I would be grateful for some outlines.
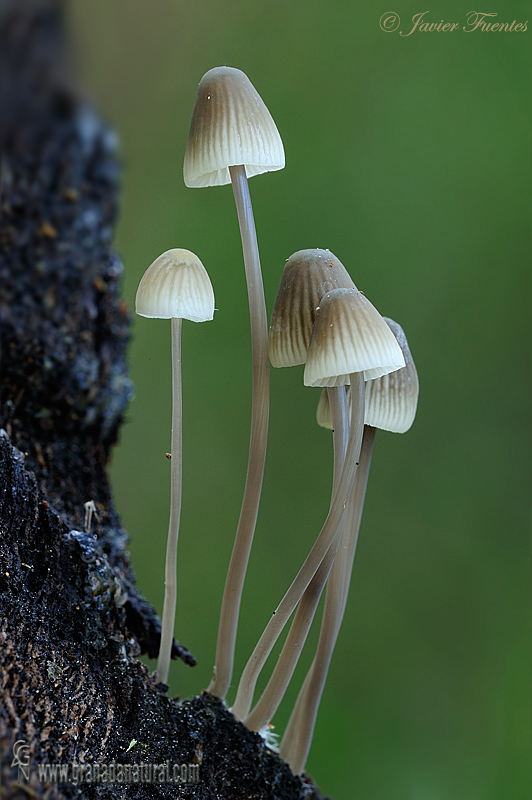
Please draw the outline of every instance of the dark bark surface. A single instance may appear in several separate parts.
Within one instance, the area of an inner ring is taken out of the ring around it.
[[[153,609],[137,591],[126,549],[127,537],[113,504],[105,468],[131,393],[125,356],[129,333],[129,313],[119,296],[122,265],[111,247],[119,172],[113,134],[74,89],[64,62],[61,4],[48,0],[0,3],[0,505],[0,687],[0,734],[3,797],[101,798],[319,798],[316,788],[295,775],[261,740],[233,718],[220,701],[205,694],[183,704],[166,696],[137,657],[141,652],[156,657],[161,626]],[[182,765],[188,782],[168,784],[166,772],[138,772],[143,764]],[[95,783],[96,770],[80,781],[79,765],[114,765],[114,783]],[[70,766],[69,778],[39,776],[39,766]],[[90,531],[85,530],[84,505],[93,500],[97,511]],[[17,741],[21,763],[29,759],[29,779],[19,773],[12,751]],[[193,655],[176,643],[173,653],[193,666]],[[127,777],[121,765],[137,765],[129,776],[142,782],[123,784],[119,779]]]

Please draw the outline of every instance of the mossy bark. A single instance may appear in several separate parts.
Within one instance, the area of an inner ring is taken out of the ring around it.
[[[319,798],[313,784],[298,777],[255,735],[234,719],[221,702],[206,694],[182,703],[168,697],[137,658],[141,652],[156,658],[161,626],[154,611],[138,591],[126,549],[127,537],[113,504],[106,468],[132,390],[125,360],[131,317],[119,294],[122,264],[111,248],[119,173],[114,136],[76,89],[64,55],[62,4],[52,0],[0,1],[0,508],[0,735],[3,797],[101,798]],[[165,765],[146,782],[147,766],[136,774],[140,782],[123,784],[117,776],[128,777],[121,766],[143,764]],[[90,531],[86,530],[84,505],[92,500],[97,508]],[[174,763],[183,767],[186,783],[168,783]],[[193,666],[193,656],[176,642],[173,654]],[[82,776],[79,764],[97,766],[108,782],[96,781],[97,768]],[[58,766],[70,768],[68,777],[52,774]],[[103,772],[103,765],[114,765],[113,774]]]

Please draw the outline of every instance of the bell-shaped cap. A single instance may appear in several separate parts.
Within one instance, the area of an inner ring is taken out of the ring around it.
[[[245,165],[247,177],[284,168],[285,163],[284,148],[276,126],[266,106],[246,75],[240,70],[225,66],[212,69],[204,75],[199,84],[184,160],[184,180],[187,187],[199,187],[228,184],[231,180],[229,166]]]
[[[419,389],[419,382],[415,365],[403,330],[399,324],[388,318],[384,318],[399,344],[405,360],[405,367],[374,380],[367,381],[365,396],[365,424],[381,429],[393,432],[402,433],[408,431],[414,420],[417,408]]]
[[[185,249],[170,249],[158,257],[148,268],[140,281],[136,296],[136,313],[145,317],[166,319],[171,318],[179,318],[199,322],[211,320],[214,314],[214,295],[212,285],[206,269],[195,254]]]
[[[317,308],[326,293],[337,288],[356,288],[348,272],[336,256],[328,250],[318,249],[309,249],[296,252],[287,260],[273,308],[269,336],[269,351],[271,363],[275,367],[295,366],[306,362],[308,349]]]
[[[414,420],[417,408],[419,389],[419,381],[414,361],[404,332],[400,325],[391,319],[383,317],[394,334],[402,351],[406,366],[376,379],[366,381],[365,392],[365,424],[383,430],[399,433],[403,433],[409,430]],[[316,415],[318,424],[322,427],[332,430],[333,426],[327,389],[323,388],[320,395]],[[350,415],[350,386],[347,386],[347,398]]]
[[[303,382],[309,386],[336,386],[349,384],[351,373],[363,372],[365,380],[373,379],[405,366],[403,355],[395,337],[379,313],[366,297],[358,290],[340,288],[329,292],[324,296],[318,308],[309,347]]]

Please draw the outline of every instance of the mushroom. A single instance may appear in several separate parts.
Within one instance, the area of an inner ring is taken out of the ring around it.
[[[366,394],[365,424],[357,474],[347,508],[341,543],[329,576],[321,629],[315,656],[299,695],[281,744],[281,754],[296,774],[302,772],[309,752],[319,706],[330,662],[345,610],[372,455],[376,428],[403,433],[410,428],[416,413],[419,385],[416,369],[404,332],[399,324],[388,318],[384,319],[401,348],[405,362],[404,367],[374,380],[366,381]],[[320,399],[320,424],[330,428],[328,411],[325,392]]]
[[[354,283],[343,265],[331,251],[320,249],[308,249],[298,251],[290,256],[285,265],[272,312],[269,336],[270,361],[274,367],[288,367],[305,363],[317,309],[321,299],[329,290],[340,287],[354,287]],[[260,730],[273,715],[283,696],[297,662],[294,655],[301,647],[305,640],[335,554],[335,549],[330,547],[305,592],[305,602],[301,601],[283,649],[266,689],[251,713],[246,719],[246,725],[254,730]],[[345,456],[348,420],[345,387],[334,387],[329,390],[335,415],[333,495],[337,484]],[[236,713],[240,713],[239,702],[236,706]]]
[[[242,506],[222,602],[214,674],[207,690],[224,699],[231,681],[239,611],[244,580],[255,529],[264,472],[269,412],[269,379],[267,319],[257,240],[247,177],[283,168],[285,162],[283,145],[274,122],[261,98],[245,74],[237,68],[219,67],[206,72],[199,85],[184,160],[184,181],[188,187],[211,186],[232,183],[241,235],[249,301],[252,351],[252,402],[249,459]]]
[[[419,391],[419,380],[405,334],[400,325],[390,318],[383,317],[399,343],[405,360],[405,367],[388,374],[380,379],[368,381],[366,387],[365,425],[397,433],[403,433],[409,430],[415,418]],[[320,396],[316,413],[318,425],[333,430],[332,418],[327,391],[324,389]],[[347,393],[349,399],[349,387]]]
[[[325,294],[335,288],[356,288],[352,278],[338,258],[329,249],[306,249],[295,252],[287,259],[283,272],[272,312],[269,336],[269,348],[270,360],[273,367],[288,367],[304,364],[307,359],[309,345],[318,307]],[[337,408],[335,429],[338,435],[342,434],[341,445],[334,447],[335,459],[335,477],[339,476],[345,453],[348,421],[344,387],[334,387],[328,390],[336,395],[332,400]]]
[[[367,392],[367,399],[365,419],[365,425],[396,433],[404,433],[408,431],[413,423],[416,414],[419,391],[419,381],[416,369],[404,330],[399,324],[390,318],[384,317],[387,324],[393,333],[402,351],[405,361],[405,367],[382,377],[376,380],[368,381],[366,388]]]
[[[310,385],[339,385],[351,383],[351,423],[345,459],[325,523],[306,560],[267,625],[243,671],[232,712],[240,719],[247,717],[257,678],[275,642],[331,546],[337,548],[345,509],[355,478],[362,437],[364,413],[364,374],[384,374],[405,365],[399,346],[377,310],[356,289],[335,289],[324,296],[318,307],[310,341],[305,371],[305,384]]]
[[[327,293],[319,305],[322,318],[327,317],[318,328],[314,327],[304,374],[305,385],[314,386],[336,386],[350,383],[349,376],[350,367],[354,358],[364,376],[364,380],[371,380],[405,366],[405,361],[397,341],[379,313],[362,292],[348,288],[339,288]],[[334,348],[330,344],[331,337],[335,339]]]
[[[165,567],[165,589],[162,620],[161,639],[157,669],[159,680],[167,684],[172,649],[176,602],[176,564],[182,488],[182,397],[181,374],[181,337],[182,319],[200,322],[211,320],[214,314],[214,294],[208,274],[198,257],[190,251],[182,249],[171,249],[159,256],[148,268],[140,281],[136,296],[136,314],[150,318],[171,319],[172,365],[172,426],[171,449],[171,491],[170,514]]]

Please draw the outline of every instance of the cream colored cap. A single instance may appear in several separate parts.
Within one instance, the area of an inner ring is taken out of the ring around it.
[[[205,74],[199,84],[184,160],[184,180],[187,187],[199,187],[228,184],[231,180],[229,166],[245,165],[247,177],[284,168],[285,163],[284,148],[276,126],[266,106],[246,75],[241,70],[225,66],[212,69]]]
[[[415,365],[403,330],[399,324],[388,318],[384,318],[399,343],[405,360],[405,367],[374,380],[367,381],[365,397],[365,424],[381,429],[393,432],[402,433],[408,431],[414,420],[417,408],[419,389],[419,381]]]
[[[196,322],[211,320],[214,314],[214,295],[212,285],[206,269],[195,254],[185,249],[171,249],[159,256],[148,268],[140,281],[136,296],[136,313],[145,317],[166,319],[171,318],[187,319]]]
[[[354,289],[339,288],[327,293],[320,302],[310,342],[304,376],[305,386],[336,386],[350,384],[350,373],[363,372],[365,380],[370,380],[405,366],[404,358],[395,337],[377,310],[362,293]]]
[[[306,362],[309,343],[318,305],[325,294],[335,288],[356,288],[347,270],[331,251],[322,249],[308,249],[297,251],[287,260],[283,273],[273,309],[269,334],[269,351],[271,363],[275,367],[295,366]]]
[[[329,400],[327,389],[323,388],[320,395],[316,412],[316,418],[319,426],[333,431],[332,417]],[[350,417],[351,408],[349,400],[347,397],[348,412]],[[351,387],[347,387],[348,393]]]

